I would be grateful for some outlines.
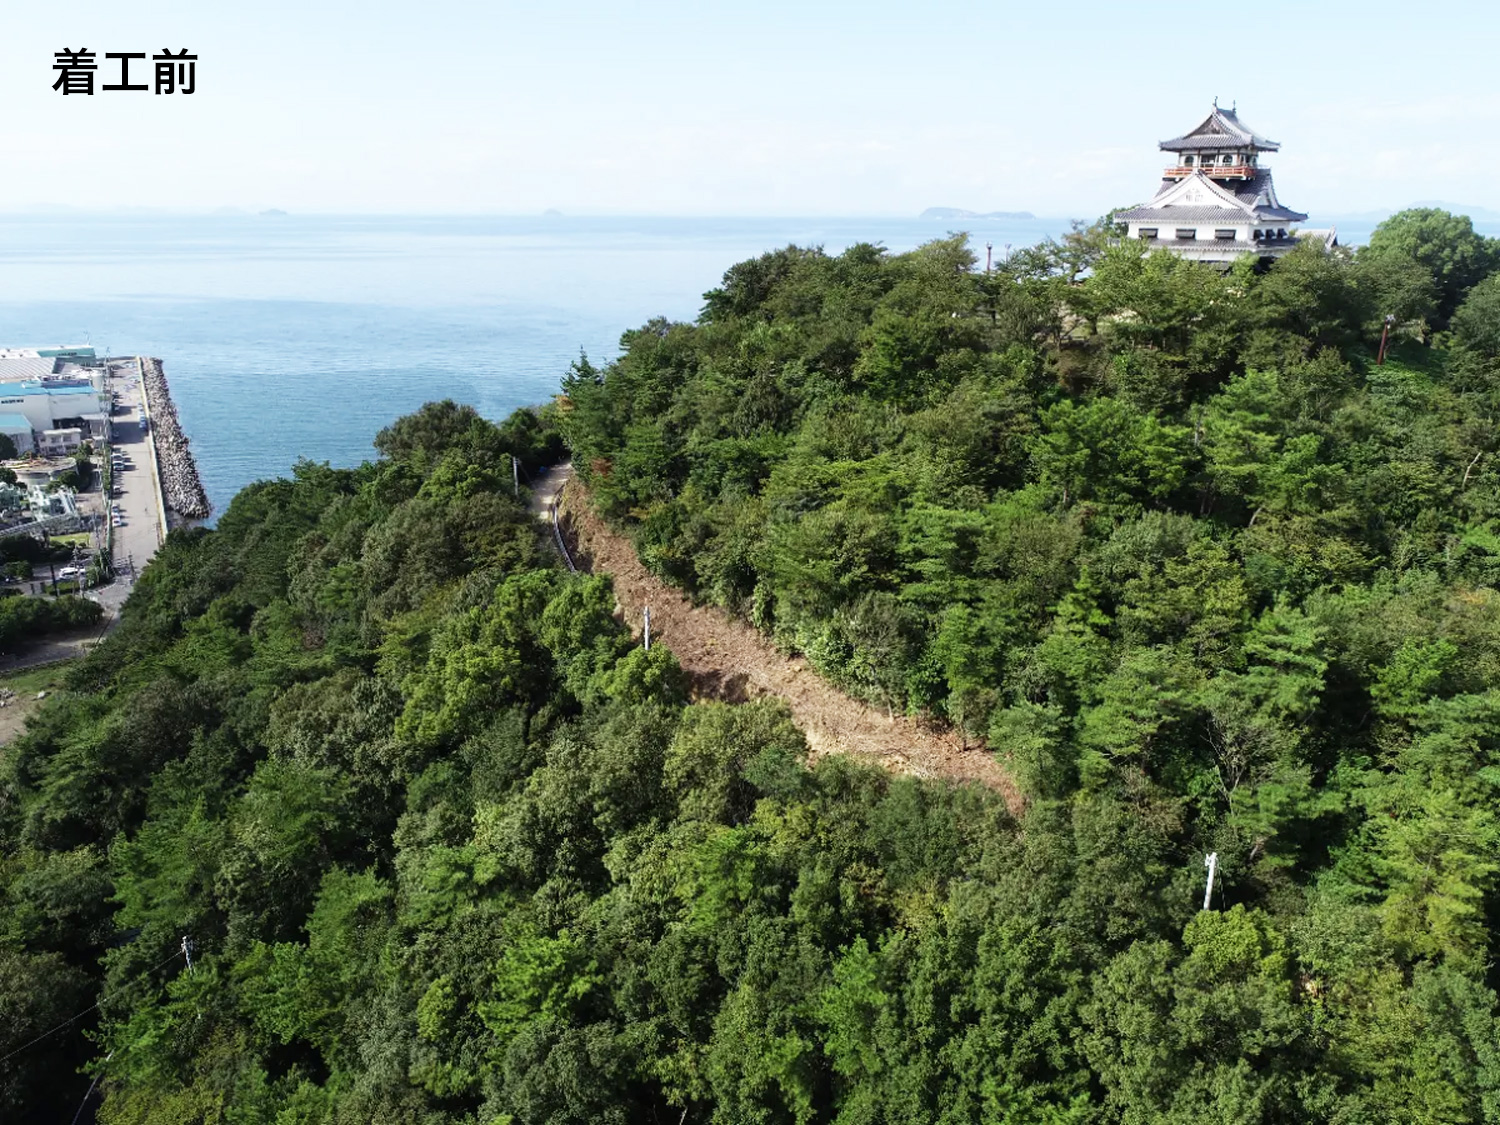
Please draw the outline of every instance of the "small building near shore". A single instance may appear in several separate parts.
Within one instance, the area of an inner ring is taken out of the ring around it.
[[[41,431],[37,447],[41,456],[50,458],[70,456],[76,452],[86,439],[83,430],[79,427],[68,427]]]
[[[23,415],[15,413],[0,413],[0,434],[9,438],[15,446],[17,455],[22,456],[32,453],[36,447],[30,420]]]
[[[29,490],[28,498],[34,519],[62,518],[77,517],[75,494],[71,488],[60,488],[52,492],[34,485]]]
[[[1185,134],[1159,142],[1159,150],[1174,154],[1174,162],[1164,170],[1161,185],[1149,203],[1116,214],[1114,219],[1127,225],[1128,237],[1143,243],[1145,249],[1166,249],[1183,258],[1225,264],[1247,255],[1267,260],[1283,256],[1300,243],[1313,241],[1327,248],[1336,244],[1335,230],[1298,230],[1308,216],[1280,203],[1264,156],[1279,151],[1279,145],[1240,122],[1235,109],[1222,109],[1216,102],[1209,116]]]

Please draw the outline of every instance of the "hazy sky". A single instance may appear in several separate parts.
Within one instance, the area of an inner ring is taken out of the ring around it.
[[[1345,214],[1434,199],[1498,208],[1500,103],[1494,57],[1500,10],[1481,3],[1159,3],[1007,2],[835,3],[806,0],[732,4],[654,0],[640,3],[266,0],[251,4],[125,0],[39,4],[10,0],[0,21],[5,47],[0,89],[9,168],[0,181],[0,210],[47,204],[87,207],[282,208],[293,211],[529,213],[544,210],[649,214],[912,214],[932,204],[1089,217],[1150,195],[1164,162],[1154,144],[1199,122],[1216,96],[1284,147],[1272,161],[1283,202],[1313,214]],[[103,52],[189,48],[198,54],[198,92],[188,98],[117,92],[65,97],[51,90],[53,53],[66,46],[99,52],[102,81],[117,81]]]

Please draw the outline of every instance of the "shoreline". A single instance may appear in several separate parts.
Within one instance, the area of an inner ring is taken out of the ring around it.
[[[141,357],[142,385],[151,443],[156,455],[163,498],[169,516],[175,513],[178,527],[187,522],[206,519],[212,512],[192,454],[189,441],[180,424],[160,359]]]

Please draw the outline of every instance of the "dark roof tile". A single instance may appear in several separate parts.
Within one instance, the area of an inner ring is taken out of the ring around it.
[[[1251,147],[1268,151],[1279,151],[1279,144],[1257,134],[1239,120],[1234,110],[1215,106],[1209,117],[1188,133],[1159,143],[1159,149],[1166,151],[1180,151],[1196,149],[1226,149]]]
[[[1117,221],[1139,221],[1144,222],[1157,221],[1169,225],[1175,222],[1193,222],[1220,221],[1228,223],[1249,223],[1255,221],[1251,216],[1238,209],[1202,206],[1181,206],[1153,207],[1147,206],[1116,213],[1114,217]]]

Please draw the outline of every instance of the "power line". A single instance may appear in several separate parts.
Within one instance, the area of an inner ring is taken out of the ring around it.
[[[94,1004],[19,1047],[0,1057],[0,1063],[4,1063],[13,1057],[71,1025],[81,1018],[96,1010],[107,1000],[126,990],[130,985],[151,974],[172,961],[184,956],[183,950],[179,950],[160,962],[144,971],[130,982],[111,993],[100,997]]]

